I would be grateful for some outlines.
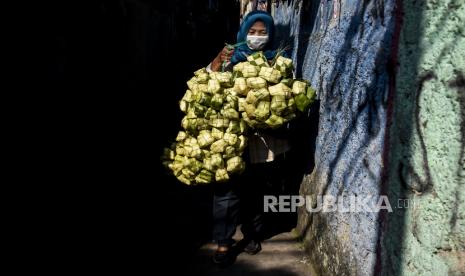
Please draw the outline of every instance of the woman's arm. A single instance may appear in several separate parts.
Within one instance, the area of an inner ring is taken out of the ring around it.
[[[211,63],[210,68],[213,71],[220,71],[222,65],[224,61],[229,62],[234,52],[234,50],[231,50],[226,47],[224,47]]]

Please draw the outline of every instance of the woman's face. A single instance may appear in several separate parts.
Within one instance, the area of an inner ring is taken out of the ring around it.
[[[248,35],[262,36],[266,36],[268,34],[264,22],[260,21],[256,21],[249,30],[248,33]]]

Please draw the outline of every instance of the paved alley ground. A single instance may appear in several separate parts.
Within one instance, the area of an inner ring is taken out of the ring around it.
[[[239,254],[234,264],[224,268],[218,268],[211,260],[216,248],[214,243],[209,243],[201,247],[196,255],[193,259],[188,270],[189,275],[217,275],[234,276],[238,275],[245,276],[249,275],[284,276],[316,275],[313,271],[309,263],[308,258],[304,256],[303,250],[300,244],[291,232],[288,232],[277,235],[270,239],[262,242],[262,251],[256,255],[249,255],[243,252]],[[243,238],[238,227],[238,229],[234,238],[237,241]]]

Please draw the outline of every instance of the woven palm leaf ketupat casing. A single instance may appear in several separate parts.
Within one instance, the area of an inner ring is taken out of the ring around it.
[[[257,52],[247,57],[247,61],[236,64],[233,68],[233,72],[207,72],[204,67],[194,72],[194,76],[187,82],[188,89],[178,104],[180,109],[185,115],[180,124],[181,128],[175,140],[169,148],[165,148],[161,159],[165,167],[181,182],[187,185],[203,185],[213,183],[227,182],[233,175],[242,173],[246,168],[242,156],[247,144],[247,136],[250,130],[257,129],[277,129],[296,117],[313,103],[316,97],[315,90],[311,88],[305,80],[296,80],[292,78],[293,65],[292,60],[281,56],[276,57],[270,65],[263,53]]]

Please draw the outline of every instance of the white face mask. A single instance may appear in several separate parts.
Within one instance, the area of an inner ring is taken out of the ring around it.
[[[250,49],[255,50],[260,50],[264,48],[268,41],[269,37],[267,36],[248,35],[247,36],[247,44]]]

